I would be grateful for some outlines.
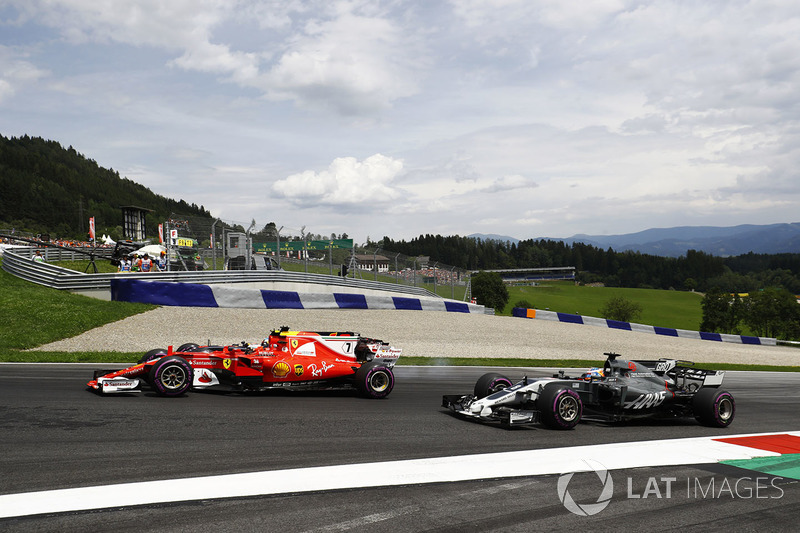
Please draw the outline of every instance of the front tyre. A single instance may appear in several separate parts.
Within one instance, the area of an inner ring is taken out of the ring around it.
[[[368,398],[379,399],[387,397],[392,390],[394,385],[394,376],[390,367],[380,364],[368,364],[360,367],[357,371],[355,377],[355,384],[358,391],[361,395]]]
[[[693,398],[693,409],[696,420],[706,426],[723,428],[729,426],[732,422],[735,416],[735,402],[733,396],[727,391],[711,387],[700,388]]]
[[[556,385],[545,386],[537,400],[537,406],[540,411],[542,423],[549,428],[563,430],[574,428],[580,420],[582,415],[582,402],[578,394],[573,390]]]
[[[486,397],[494,393],[512,386],[512,382],[504,375],[497,373],[486,373],[477,380],[474,390],[474,396],[478,399]]]
[[[179,396],[185,393],[191,386],[193,379],[193,371],[191,366],[184,358],[176,356],[169,356],[157,361],[150,370],[149,381],[151,385],[159,395],[169,397]]]
[[[192,352],[196,351],[199,347],[199,345],[195,343],[185,343],[181,345],[180,345],[177,350],[174,351],[178,352]]]

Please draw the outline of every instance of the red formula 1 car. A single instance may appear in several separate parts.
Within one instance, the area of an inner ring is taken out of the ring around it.
[[[290,331],[285,327],[274,331],[259,345],[240,344],[223,346],[200,346],[196,344],[185,344],[176,349],[155,349],[146,353],[136,365],[120,370],[97,370],[87,386],[100,394],[138,392],[143,382],[147,384],[158,394],[164,396],[180,396],[191,388],[195,390],[211,389],[239,391],[260,391],[272,389],[333,389],[354,388],[364,396],[371,398],[385,398],[394,387],[393,367],[402,351],[380,340],[364,337],[352,332],[320,332]]]

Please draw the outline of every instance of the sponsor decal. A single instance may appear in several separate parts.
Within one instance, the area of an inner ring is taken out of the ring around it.
[[[676,367],[676,361],[672,360],[674,361],[659,362],[656,366],[655,370],[657,371],[655,372],[666,372]]]
[[[637,367],[635,363],[631,361],[631,362],[628,363],[628,366],[629,370],[634,371],[636,371]]]
[[[323,375],[328,369],[333,368],[334,365],[328,364],[323,361],[321,364],[321,368],[318,368],[316,364],[312,364],[307,367],[311,372],[313,376],[318,377]]]
[[[293,349],[296,349],[298,347],[299,341],[296,339],[292,339],[291,341],[291,345]]]
[[[291,366],[287,362],[283,361],[279,361],[274,364],[272,368],[272,373],[274,377],[279,378],[285,378],[292,370]]]
[[[191,359],[193,360],[189,360],[189,363],[194,367],[209,366],[215,366],[215,362],[211,360],[205,360]]]
[[[302,345],[294,351],[294,356],[303,356],[316,357],[316,343],[310,342]]]
[[[227,370],[229,370],[231,366],[232,362],[231,359],[227,358],[225,359],[223,359],[223,367]]]
[[[298,364],[294,365],[294,374],[297,376],[302,376],[304,372],[304,368],[301,364]]]
[[[209,372],[204,370],[200,376],[198,378],[199,383],[203,383],[208,384],[213,382],[212,377]]]
[[[642,394],[635,399],[624,404],[624,409],[645,409],[659,406],[666,399],[666,391],[659,391],[661,392]]]

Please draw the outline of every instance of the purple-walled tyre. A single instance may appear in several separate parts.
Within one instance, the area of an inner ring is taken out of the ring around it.
[[[580,420],[582,415],[582,402],[578,394],[574,391],[559,384],[553,384],[544,387],[537,400],[537,406],[541,413],[541,419],[543,424],[552,429],[559,429],[564,430],[574,428]]]
[[[193,370],[191,366],[184,358],[176,356],[169,356],[161,359],[156,362],[150,370],[149,379],[150,384],[159,395],[163,396],[172,397],[182,395],[191,387],[193,380]]]
[[[474,390],[474,396],[479,399],[486,397],[494,393],[509,387],[513,384],[506,376],[498,373],[486,373],[477,380]]]
[[[355,378],[355,384],[357,389],[361,395],[369,398],[380,399],[387,397],[392,390],[394,385],[394,376],[391,368],[378,363],[379,364],[366,364],[360,367],[356,373]]]
[[[695,417],[700,423],[706,426],[724,428],[729,426],[734,420],[736,408],[733,396],[727,391],[711,387],[702,387],[695,395],[693,399],[693,409]]]

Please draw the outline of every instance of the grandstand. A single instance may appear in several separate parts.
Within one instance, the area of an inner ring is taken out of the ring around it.
[[[484,270],[484,272],[495,272],[500,274],[504,281],[509,284],[526,284],[538,281],[565,280],[575,280],[576,267],[570,266],[566,267],[523,268],[513,269],[504,269]],[[473,271],[474,274],[480,271]]]

